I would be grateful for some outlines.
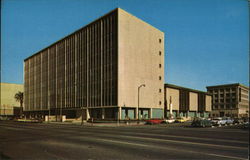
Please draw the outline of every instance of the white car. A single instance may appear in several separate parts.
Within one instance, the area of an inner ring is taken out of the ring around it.
[[[174,123],[175,121],[175,119],[172,119],[168,118],[170,119],[165,119],[164,122],[168,124],[170,123]]]
[[[212,125],[218,125],[219,126],[224,125],[228,122],[226,120],[221,118],[222,117],[217,117],[219,118],[213,118],[211,121]]]

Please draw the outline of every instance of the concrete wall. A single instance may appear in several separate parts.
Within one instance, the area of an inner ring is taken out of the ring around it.
[[[0,86],[1,90],[0,107],[0,115],[13,115],[13,107],[20,107],[20,103],[16,101],[14,97],[17,92],[19,91],[23,92],[23,85],[21,84],[2,83],[1,84],[0,82],[1,88]]]
[[[141,84],[145,84],[147,86],[140,89],[140,107],[147,108],[164,108],[164,33],[160,31],[148,24],[121,9],[118,9],[118,106],[125,107],[138,107],[138,88]],[[159,80],[159,76],[161,76],[161,80]],[[159,89],[161,89],[161,93],[159,93]],[[158,54],[161,50],[161,55]],[[162,64],[160,69],[159,64]],[[158,40],[161,39],[161,42]]]
[[[206,109],[205,110],[209,112],[212,110],[212,96],[208,95],[206,95]]]
[[[177,89],[170,88],[166,88],[166,95],[167,105],[166,103],[168,111],[170,108],[170,97],[171,95],[172,103],[172,109],[175,110],[179,110],[179,90]]]
[[[198,94],[193,92],[188,93],[190,94],[189,98],[190,100],[189,101],[189,105],[190,109],[188,110],[193,111],[197,111],[198,109]]]

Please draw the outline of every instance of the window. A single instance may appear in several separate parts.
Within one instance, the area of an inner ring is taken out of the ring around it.
[[[161,89],[159,89],[159,93],[161,93]]]
[[[159,43],[161,43],[161,39],[159,39]]]
[[[159,76],[159,80],[161,80],[161,76]]]
[[[159,55],[161,55],[161,51],[159,51]]]
[[[159,105],[161,105],[161,101],[159,101]]]
[[[159,64],[159,68],[161,68],[161,64]]]

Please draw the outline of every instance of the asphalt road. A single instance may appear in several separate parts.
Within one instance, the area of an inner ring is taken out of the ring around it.
[[[248,146],[249,142],[248,135],[248,130],[229,128],[196,128],[175,126],[171,127],[164,125],[134,126],[109,127],[93,126],[87,126],[55,124],[29,123],[12,122],[0,121],[0,159],[69,159],[84,159],[93,160],[100,159],[115,160],[119,159],[134,160],[171,159],[234,159],[239,160],[244,159],[248,159]]]

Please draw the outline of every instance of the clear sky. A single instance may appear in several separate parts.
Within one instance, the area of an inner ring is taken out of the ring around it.
[[[230,83],[241,83],[247,85],[249,84],[249,27],[248,0],[2,0],[1,19],[1,82],[16,83],[23,83],[23,60],[34,53],[80,28],[115,8],[119,7],[125,10],[159,29],[165,33],[165,82],[195,89],[204,90],[206,86]]]

